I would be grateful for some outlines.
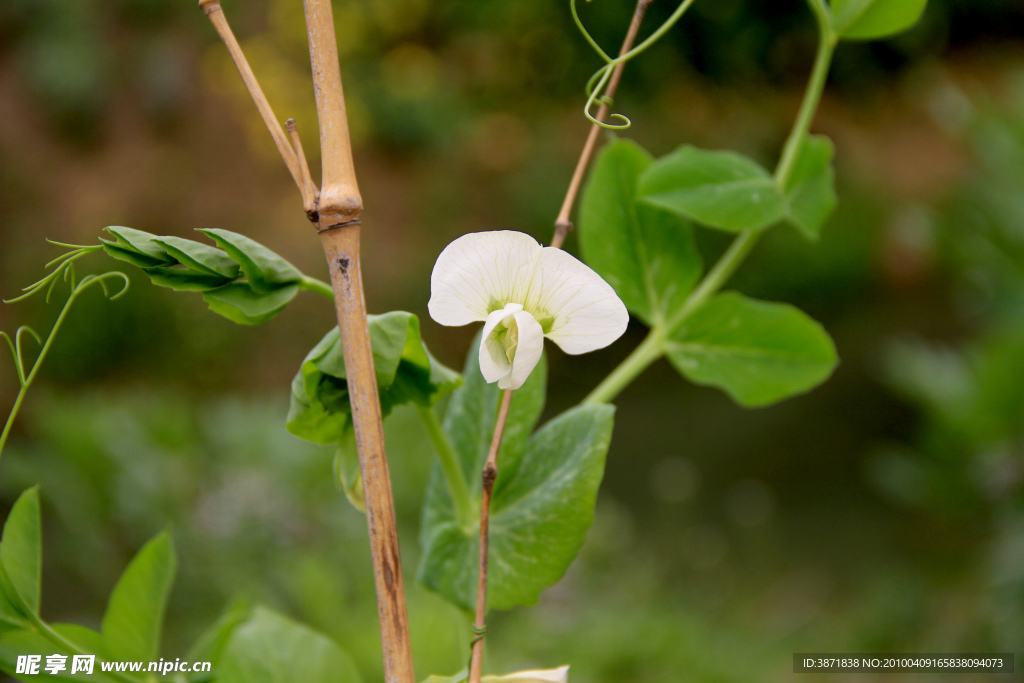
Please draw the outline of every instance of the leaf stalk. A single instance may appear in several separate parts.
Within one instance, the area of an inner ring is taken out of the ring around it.
[[[467,528],[473,523],[472,502],[467,483],[453,446],[444,431],[433,409],[429,407],[417,405],[417,409],[431,443],[437,455],[451,493],[457,521],[461,527]]]

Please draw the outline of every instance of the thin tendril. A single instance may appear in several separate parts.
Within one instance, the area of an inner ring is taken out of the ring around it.
[[[610,63],[614,60],[606,53],[589,33],[584,26],[578,14],[576,4],[576,0],[570,0],[570,7],[574,22],[587,41],[592,47],[606,62]]]
[[[15,334],[15,339],[16,359],[18,366],[19,373],[23,383],[25,379],[24,370],[24,366],[22,346],[22,334],[26,332],[32,336],[40,347],[44,344],[40,337],[34,330],[27,326],[20,326]]]
[[[80,249],[76,249],[71,252],[63,254],[57,257],[44,265],[44,269],[48,269],[55,264],[68,258],[74,256],[78,255],[82,251]]]
[[[44,265],[46,269],[53,267],[53,271],[37,281],[23,288],[24,294],[9,300],[4,300],[4,303],[14,303],[28,298],[45,288],[47,289],[46,298],[48,303],[57,279],[68,282],[70,277],[71,289],[75,289],[74,280],[73,262],[91,253],[102,250],[102,245],[85,246],[60,243],[47,240],[55,245],[73,249],[72,251],[64,254]],[[71,270],[70,276],[67,271]]]
[[[624,122],[621,124],[613,124],[601,121],[590,113],[590,111],[596,101],[609,99],[603,97],[599,97],[599,94],[604,88],[611,76],[614,65],[607,65],[600,70],[604,72],[597,85],[590,94],[585,107],[584,113],[587,119],[593,123],[607,129],[617,130],[631,127],[631,122],[628,118],[621,114],[616,113],[610,114],[610,118],[618,118]]]
[[[76,250],[85,250],[94,251],[102,248],[102,245],[78,245],[60,242],[46,238],[45,241],[54,245]]]
[[[82,279],[75,291],[76,294],[82,291],[87,287],[94,283],[99,283],[108,299],[112,301],[120,298],[127,292],[130,285],[130,280],[126,274],[120,271],[113,271],[97,275],[88,275]],[[113,279],[119,279],[123,282],[121,289],[112,295],[108,291],[106,281]]]
[[[0,335],[7,343],[11,351],[16,369],[18,374],[20,386],[24,386],[24,373],[19,353],[17,351],[14,343],[6,332],[0,331]]]
[[[610,114],[610,118],[621,120],[622,124],[612,124],[599,120],[590,113],[595,102],[605,103],[598,94],[608,82],[612,70],[618,65],[632,59],[650,47],[675,25],[695,0],[684,0],[667,20],[646,39],[640,44],[619,57],[611,58],[597,43],[584,26],[578,14],[575,0],[570,0],[570,7],[574,22],[586,40],[606,63],[589,78],[586,88],[588,98],[584,111],[586,118],[595,124],[607,129],[626,129],[632,124],[626,116],[616,113]]]

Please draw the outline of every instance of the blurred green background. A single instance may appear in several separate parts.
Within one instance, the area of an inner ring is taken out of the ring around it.
[[[1024,668],[1024,26],[1020,0],[932,0],[920,25],[893,41],[842,45],[814,129],[836,140],[840,206],[816,245],[776,228],[737,275],[736,288],[759,297],[794,302],[822,321],[835,338],[843,362],[831,381],[810,394],[758,412],[739,409],[717,391],[687,385],[662,361],[622,395],[596,522],[580,558],[537,607],[497,616],[487,638],[493,671],[571,663],[574,682],[790,680],[792,651],[1014,652]],[[44,612],[52,620],[96,624],[117,574],[145,539],[172,524],[182,567],[170,607],[165,656],[175,657],[236,595],[268,603],[334,636],[354,656],[367,681],[380,680],[380,657],[365,522],[331,483],[330,453],[299,441],[283,429],[289,382],[306,352],[334,322],[330,305],[307,294],[262,328],[242,329],[208,312],[199,297],[154,288],[136,271],[131,292],[112,304],[91,293],[78,304],[31,395],[0,467],[0,494],[7,507],[25,486],[42,484],[45,547]],[[223,48],[195,3],[165,0],[4,0],[0,5],[0,294],[9,299],[60,252],[43,238],[89,244],[106,224],[189,237],[194,228],[227,228],[263,241],[311,275],[326,277],[322,254],[292,185]],[[426,318],[429,272],[443,245],[468,230],[519,229],[546,240],[587,129],[581,113],[583,83],[600,62],[580,38],[562,1],[340,0],[334,6],[364,204],[364,271],[370,312],[404,309],[421,315],[425,340],[442,361],[459,368],[474,330],[441,328]],[[772,165],[795,114],[814,50],[813,21],[801,1],[702,0],[659,45],[628,66],[615,106],[635,123],[629,134],[660,156],[683,142],[741,151]],[[386,426],[407,572],[417,674],[452,673],[464,665],[469,634],[462,615],[413,584],[418,516],[431,457],[416,416],[398,410]],[[295,117],[313,166],[317,167],[315,115],[299,0],[225,0],[224,8],[279,117]],[[643,337],[638,327],[610,349],[576,359],[552,349],[549,417],[578,401]],[[593,35],[615,50],[633,8],[627,0],[596,0],[580,10]],[[0,307],[0,329],[48,329],[58,309],[39,300]],[[18,385],[11,365],[0,361],[0,405],[6,413]],[[669,16],[673,3],[654,0],[646,25]],[[85,268],[116,267],[99,254]]]

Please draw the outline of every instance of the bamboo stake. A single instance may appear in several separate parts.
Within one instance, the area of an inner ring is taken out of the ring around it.
[[[199,5],[209,19],[228,50],[252,99],[264,122],[284,162],[300,191],[304,189],[303,182],[298,161],[294,152],[272,109],[223,13],[219,0],[199,0]]]
[[[386,683],[415,683],[404,583],[390,479],[385,450],[381,413],[366,314],[360,262],[360,218],[363,206],[355,175],[330,0],[305,0],[304,4],[320,132],[323,183],[318,206],[318,230],[329,266],[344,357],[355,433],[365,496],[367,521],[374,569]]]
[[[601,127],[593,123],[576,166],[561,208],[555,222],[555,231],[551,245],[560,248],[573,226],[569,218],[585,173],[593,154]],[[634,14],[618,56],[624,55],[631,50],[648,7],[653,0],[638,0]],[[602,103],[595,117],[602,122],[607,115],[609,107],[608,101],[613,97],[620,81],[626,62],[621,62],[615,66],[604,93],[606,101]]]
[[[312,178],[297,129],[297,124],[294,119],[288,118],[285,123],[296,157],[302,177],[302,185],[300,189],[302,194],[304,211],[311,222],[318,223],[319,219],[317,208],[319,193]]]
[[[310,220],[317,225],[330,270],[345,364],[366,504],[368,529],[374,568],[386,683],[415,683],[405,595],[391,485],[385,450],[381,415],[361,277],[359,237],[362,200],[356,182],[330,2],[326,0],[304,0],[320,131],[323,185],[318,197],[293,120],[287,122],[289,136],[285,135],[224,16],[218,0],[198,0],[224,42],[291,175],[302,193],[304,208]]]
[[[321,141],[322,187],[318,206],[322,230],[341,223],[359,220],[363,206],[355,174],[331,5],[324,0],[304,0],[314,86],[317,105]]]

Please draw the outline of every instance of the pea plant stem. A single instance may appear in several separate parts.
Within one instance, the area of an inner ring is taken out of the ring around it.
[[[473,521],[472,504],[468,486],[454,449],[443,429],[433,409],[429,407],[417,405],[417,409],[432,445],[437,455],[451,493],[457,520],[460,526],[465,528]]]
[[[695,311],[722,288],[751,252],[765,229],[745,231],[738,236],[689,296],[675,316],[665,323],[652,327],[646,339],[584,399],[585,403],[609,403],[641,373],[668,351],[669,337]],[[809,135],[809,130],[823,92],[837,39],[828,22],[828,11],[819,0],[807,0],[818,22],[820,34],[819,43],[813,68],[797,117],[784,145],[782,154],[774,174],[775,184],[784,189],[790,180],[798,158]]]
[[[482,674],[483,640],[486,629],[486,609],[489,543],[489,527],[490,505],[494,483],[498,472],[497,459],[514,390],[506,389],[503,393],[498,415],[486,462],[481,474],[482,488],[479,535],[479,563],[474,625],[474,634],[469,671],[468,683],[480,683]]]

